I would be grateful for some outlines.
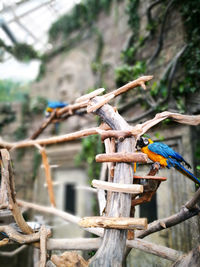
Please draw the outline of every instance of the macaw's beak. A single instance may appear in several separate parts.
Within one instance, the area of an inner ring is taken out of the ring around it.
[[[136,147],[137,150],[140,150],[142,146],[143,142],[142,138],[140,137],[141,138],[137,140]]]

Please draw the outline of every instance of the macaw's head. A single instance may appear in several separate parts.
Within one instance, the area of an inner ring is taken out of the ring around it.
[[[151,139],[143,137],[139,137],[141,138],[137,140],[136,147],[137,151],[140,147],[141,148],[145,147],[152,143],[154,142],[151,140]]]

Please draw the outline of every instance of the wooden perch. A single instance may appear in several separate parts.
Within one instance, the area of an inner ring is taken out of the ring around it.
[[[122,229],[131,230],[135,229],[142,230],[147,228],[147,219],[145,218],[135,218],[115,217],[84,217],[79,221],[79,225],[85,228],[96,227],[100,227],[110,229]]]
[[[14,148],[21,148],[33,146],[37,144],[42,145],[49,145],[54,144],[61,143],[78,139],[79,138],[85,137],[90,135],[101,134],[99,130],[104,130],[100,127],[95,127],[97,128],[92,128],[83,130],[68,134],[54,137],[47,138],[35,140],[30,140],[15,142],[16,143],[7,142],[0,140],[0,147],[9,149]],[[168,111],[157,114],[154,119],[148,121],[142,124],[139,124],[134,127],[129,127],[128,129],[123,128],[113,129],[116,130],[123,131],[127,133],[128,136],[130,133],[137,138],[148,131],[149,129],[163,120],[169,118],[183,124],[193,125],[197,125],[200,124],[200,115],[192,115],[194,116],[186,115],[182,115],[182,114],[167,112]]]
[[[17,200],[17,202],[20,206],[28,208],[34,209],[40,212],[55,215],[53,216],[59,217],[66,221],[73,223],[77,225],[80,220],[80,217],[76,216],[58,209],[57,209],[53,207],[44,206],[33,203],[28,202],[21,200]],[[103,233],[101,229],[84,229],[87,231],[96,235],[101,236],[103,235]]]
[[[158,231],[171,227],[180,223],[200,213],[200,209],[199,207],[195,207],[197,202],[200,200],[200,187],[195,193],[192,199],[185,204],[180,210],[180,211],[166,218],[160,219],[156,221],[155,221],[148,225],[148,229],[137,235],[137,237],[142,238]]]
[[[1,155],[1,167],[2,179],[6,185],[6,188],[8,197],[9,207],[11,211],[16,222],[22,231],[23,232],[27,234],[29,234],[33,233],[33,231],[29,225],[26,222],[23,217],[20,209],[16,201],[15,196],[16,195],[15,190],[15,186],[13,173],[10,156],[9,152],[5,149],[1,149],[0,151]]]
[[[138,153],[122,152],[118,152],[116,153],[98,154],[96,157],[96,162],[141,162],[146,163],[148,159],[147,155],[143,153]]]
[[[152,119],[145,122],[141,124],[137,124],[136,126],[132,128],[132,134],[139,137],[140,136],[147,132],[148,130],[157,124],[166,119],[169,118],[177,122],[182,124],[195,125],[199,125],[200,123],[200,115],[186,115],[164,111],[166,112],[159,113]]]
[[[74,111],[82,108],[86,108],[88,104],[88,100],[84,101],[79,103],[71,104],[60,109],[56,111],[56,116],[58,117],[65,113],[67,113],[72,114],[73,112]]]
[[[99,129],[98,131],[97,129],[98,133],[99,135],[100,133],[102,141],[106,140],[105,139],[114,137],[115,138],[120,140],[118,141],[122,141],[125,139],[123,138],[130,137],[133,135],[131,131],[118,131],[110,130],[104,131]]]
[[[78,103],[88,100],[89,100],[94,97],[103,93],[105,90],[104,88],[100,88],[95,90],[90,93],[84,95],[76,99],[75,102]]]
[[[140,176],[134,175],[134,179],[145,179],[150,180],[148,179],[153,180],[165,181],[168,179],[166,177],[154,176],[148,175],[144,176]]]
[[[138,86],[142,86],[144,88],[145,81],[146,82],[150,81],[153,77],[154,76],[152,76],[143,76],[135,80],[130,82],[123,86],[115,90],[110,93],[106,94],[105,97],[107,97],[109,95],[114,94],[115,96],[115,97],[130,90],[130,89],[134,88]]]
[[[96,188],[105,190],[109,191],[125,193],[134,194],[142,193],[143,191],[143,186],[141,185],[136,185],[124,184],[120,184],[109,182],[97,180],[93,180],[92,182],[92,186]]]
[[[12,227],[9,225],[3,225],[5,226],[0,226],[0,232],[4,232],[9,238],[9,239],[14,241],[20,244],[31,243],[35,242],[40,240],[40,236],[39,232],[30,234],[28,235],[22,234],[18,232]],[[47,233],[49,237],[51,233],[49,229],[47,232]]]
[[[47,244],[47,249],[50,250],[88,250],[97,249],[101,243],[101,241],[99,238],[97,243],[92,237],[92,240],[83,238],[81,239],[48,239]],[[145,241],[144,247],[143,244],[144,241],[136,238],[135,240],[127,240],[126,243],[128,247],[132,248],[136,248],[158,256],[166,258],[170,260],[176,260],[179,256],[181,253],[171,249],[163,251],[165,247],[150,243],[150,242]],[[48,207],[19,200],[18,199],[19,204],[27,208],[32,208],[41,212],[46,213],[52,214],[60,217],[65,220],[70,221],[76,224],[81,219],[75,216],[59,210],[52,207]],[[92,230],[93,233],[99,236],[103,236],[103,232],[99,230],[101,229],[95,228],[83,228],[88,231]],[[153,248],[153,252],[149,249],[152,244]],[[162,254],[160,252],[162,247]],[[148,244],[148,249],[147,247]]]
[[[132,207],[134,210],[134,206],[139,205],[143,203],[151,201],[152,198],[158,188],[160,184],[163,180],[161,179],[147,179],[147,183],[144,186],[144,193],[142,193],[136,200],[136,195],[132,197]],[[147,176],[146,177],[155,177],[155,176],[159,170],[160,166],[156,161],[155,163],[153,163],[149,172]],[[134,180],[135,182],[137,178],[135,177],[138,177],[134,175]],[[144,177],[146,176],[142,176]],[[163,178],[162,176],[161,178]]]
[[[93,105],[91,101],[89,106],[88,104],[87,111],[89,113],[93,112],[95,111],[107,103],[116,96],[114,94],[110,94],[106,96],[105,95],[103,99],[96,104],[93,103]]]
[[[61,238],[63,239],[49,239],[47,242],[47,249],[50,250],[96,250],[99,248],[102,241],[101,238],[81,238],[65,239]],[[183,255],[182,252],[163,246],[155,244],[151,242],[145,240],[141,240],[137,238],[134,240],[127,240],[126,243],[127,247],[132,248],[138,249],[147,253],[151,254],[167,259],[171,261],[176,261],[179,257]]]

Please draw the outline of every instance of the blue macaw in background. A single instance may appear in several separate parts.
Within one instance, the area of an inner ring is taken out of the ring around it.
[[[200,180],[184,167],[183,164],[187,166],[189,168],[191,168],[190,164],[186,162],[182,156],[167,145],[161,142],[154,142],[150,139],[148,138],[140,137],[140,138],[137,142],[136,147],[140,147],[142,152],[148,155],[149,159],[150,159],[155,162],[159,162],[162,167],[166,167],[169,168],[173,167],[186,176],[199,185],[200,185]]]
[[[66,103],[59,101],[48,101],[48,104],[45,110],[45,116],[48,117],[49,117],[52,112],[56,109],[60,109],[68,105],[68,103]]]
[[[59,101],[48,101],[48,104],[45,110],[45,117],[48,118],[54,110],[56,110],[66,107],[64,106],[68,106],[68,103],[64,102],[66,103]],[[57,121],[55,124],[55,133],[57,134],[59,130],[59,124]]]

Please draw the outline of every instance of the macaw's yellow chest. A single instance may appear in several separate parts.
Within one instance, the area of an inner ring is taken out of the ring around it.
[[[149,150],[147,145],[146,147],[142,147],[141,150],[144,153],[148,155],[149,159],[155,162],[158,162],[162,165],[160,166],[166,167],[167,165],[167,159],[164,157]]]

